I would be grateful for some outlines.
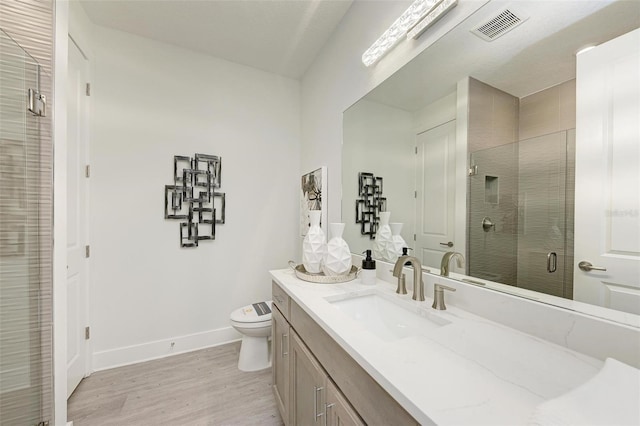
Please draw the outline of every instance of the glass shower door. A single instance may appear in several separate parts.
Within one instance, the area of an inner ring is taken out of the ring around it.
[[[572,297],[565,290],[566,244],[567,233],[566,220],[567,154],[567,138],[566,131],[525,140],[519,142],[519,164],[518,187],[519,196],[517,274],[517,286],[561,297]]]
[[[564,131],[471,153],[471,162],[476,172],[470,179],[469,195],[468,253],[469,275],[480,278],[567,298],[572,298],[573,198],[573,164],[566,152],[571,152],[575,143],[575,131]]]
[[[41,133],[44,127],[39,118],[28,111],[28,89],[39,90],[40,68],[35,60],[20,48],[7,34],[0,30],[0,425],[36,425],[52,416],[52,339],[50,261],[51,249],[50,230],[43,230],[43,207],[50,195],[43,200],[43,193],[51,194],[51,182],[43,179],[43,163],[50,160],[41,156]],[[45,217],[44,222],[50,223],[50,219]]]

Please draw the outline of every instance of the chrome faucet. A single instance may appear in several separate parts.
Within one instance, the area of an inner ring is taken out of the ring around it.
[[[459,268],[463,267],[463,263],[464,259],[463,255],[457,252],[446,252],[443,257],[441,263],[441,270],[440,275],[449,277],[449,268],[450,262],[452,258],[456,258],[457,264]]]
[[[413,300],[421,301],[425,301],[424,292],[424,286],[422,278],[422,267],[420,261],[416,257],[410,256],[400,256],[396,261],[393,272],[393,276],[398,278],[398,288],[401,288],[402,272],[403,267],[406,262],[410,263],[414,270],[414,277],[413,281],[414,285],[413,290]]]

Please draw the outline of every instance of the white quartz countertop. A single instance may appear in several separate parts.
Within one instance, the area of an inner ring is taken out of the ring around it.
[[[602,361],[483,318],[448,304],[446,312],[431,309],[432,300],[428,294],[424,302],[413,301],[410,294],[402,296],[395,294],[395,285],[378,279],[375,286],[363,285],[359,279],[343,284],[316,284],[299,280],[291,269],[269,271],[273,278],[302,309],[309,315],[389,393],[421,424],[458,425],[484,424],[497,425],[527,425],[536,406],[542,402],[559,396],[582,384],[595,375],[603,365]],[[427,314],[447,323],[422,334],[391,341],[381,338],[328,302],[347,296],[374,293],[389,297],[403,298],[403,303],[426,309]]]

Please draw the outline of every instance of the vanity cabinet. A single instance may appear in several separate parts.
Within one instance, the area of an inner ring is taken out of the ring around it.
[[[272,311],[272,380],[275,399],[285,424],[289,423],[287,416],[289,411],[289,367],[290,345],[290,327],[283,315],[276,307]]]
[[[357,426],[366,424],[405,425],[419,424],[354,360],[273,281],[273,359],[273,389],[280,413],[285,425]]]
[[[293,425],[341,426],[353,426],[364,425],[355,411],[328,376],[315,358],[294,331],[292,335],[290,376],[291,390],[290,420]]]
[[[326,392],[326,403],[325,414],[327,417],[327,426],[347,426],[351,425],[356,426],[364,426],[365,424],[361,420],[356,412],[349,404],[341,393],[331,379],[327,379]]]
[[[312,425],[323,426],[325,421],[324,417],[325,413],[326,376],[318,363],[298,337],[294,332],[292,339],[290,369],[290,420],[293,425]]]

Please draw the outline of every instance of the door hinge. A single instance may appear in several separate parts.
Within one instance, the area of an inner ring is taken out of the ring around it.
[[[415,153],[417,156],[418,152],[418,148],[416,145],[415,149]]]
[[[91,83],[86,83],[86,96],[91,96]]]
[[[90,177],[90,165],[86,165],[85,168],[85,177],[88,178]]]
[[[88,326],[86,327],[85,328],[85,340],[89,340],[90,338],[90,327]]]
[[[88,258],[90,257],[90,247],[91,246],[87,245],[85,247],[85,257]]]
[[[30,88],[28,91],[28,111],[37,116],[46,117],[46,96],[38,91]]]
[[[415,234],[413,234],[413,240],[416,241],[417,239],[417,235]]]
[[[417,191],[414,191],[414,198],[418,199],[417,198]]]
[[[472,165],[468,170],[468,176],[474,176],[478,174],[478,166],[476,165]]]

